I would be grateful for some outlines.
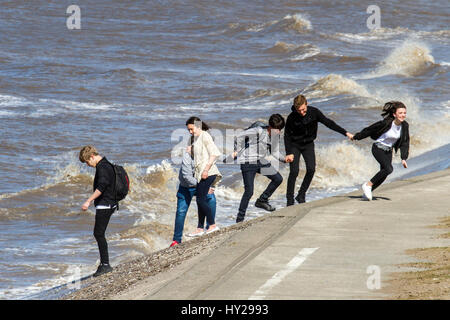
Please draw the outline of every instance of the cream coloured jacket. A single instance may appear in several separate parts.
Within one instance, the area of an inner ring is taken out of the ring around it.
[[[202,180],[201,175],[208,163],[210,156],[215,155],[213,156],[220,157],[221,153],[218,148],[215,144],[210,134],[206,131],[202,131],[200,135],[196,138],[193,144],[194,158],[194,165],[195,169],[194,172],[194,176],[197,180],[198,183]],[[217,157],[216,159],[208,172],[209,176],[213,175],[217,175],[217,177],[213,184],[214,185],[218,183],[222,176],[218,169],[216,165]]]

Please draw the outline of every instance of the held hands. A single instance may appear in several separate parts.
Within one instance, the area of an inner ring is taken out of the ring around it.
[[[401,162],[404,168],[408,168],[406,160],[402,160]]]
[[[346,136],[347,136],[349,140],[353,141],[353,139],[354,135],[352,133],[348,132],[347,131]]]
[[[210,186],[208,193],[209,194],[214,194],[215,189],[211,187]]]
[[[285,159],[286,163],[289,163],[294,161],[294,154],[289,154],[291,155],[286,155]]]

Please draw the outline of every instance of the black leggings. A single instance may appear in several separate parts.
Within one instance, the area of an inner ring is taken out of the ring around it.
[[[300,147],[298,146],[293,146],[291,154],[294,154],[294,161],[290,163],[290,170],[288,179],[287,184],[287,189],[286,196],[288,200],[294,198],[295,187],[296,179],[299,173],[300,155],[302,155],[304,159],[306,167],[306,172],[301,185],[299,192],[299,194],[305,195],[310,185],[314,175],[316,163],[315,156],[314,144],[313,142],[306,145]]]
[[[209,226],[215,224],[215,218],[212,213],[211,207],[208,205],[208,201],[207,196],[210,188],[212,184],[215,180],[217,176],[213,174],[206,179],[202,179],[197,185],[196,190],[196,199],[198,210],[198,228],[204,229],[205,217]]]
[[[383,183],[389,174],[393,173],[392,158],[392,150],[388,151],[378,148],[374,143],[372,146],[372,153],[375,158],[380,165],[380,170],[370,181],[373,183],[372,190],[373,191]]]
[[[100,256],[100,262],[103,264],[109,264],[108,245],[105,236],[106,229],[108,225],[111,216],[117,208],[111,209],[97,209],[96,211],[94,231],[94,236],[97,242],[99,250]]]

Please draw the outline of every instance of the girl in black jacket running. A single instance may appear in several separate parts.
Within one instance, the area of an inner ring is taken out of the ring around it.
[[[372,200],[372,192],[384,182],[388,175],[393,172],[392,161],[392,148],[397,152],[399,148],[403,167],[407,168],[407,160],[409,153],[409,124],[405,121],[406,115],[406,107],[402,102],[396,101],[391,101],[384,105],[382,115],[384,119],[375,123],[359,132],[354,135],[353,140],[360,140],[370,136],[375,142],[372,147],[372,154],[380,165],[380,171],[368,182],[362,185],[364,195],[368,200]]]

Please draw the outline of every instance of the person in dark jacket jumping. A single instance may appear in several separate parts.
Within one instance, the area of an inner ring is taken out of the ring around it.
[[[372,145],[372,154],[380,165],[380,171],[368,182],[362,185],[364,195],[368,200],[372,200],[372,192],[384,182],[388,175],[393,172],[392,161],[392,148],[396,152],[400,149],[401,162],[404,168],[407,168],[407,160],[409,153],[409,146],[410,142],[409,131],[409,126],[405,119],[406,117],[406,107],[402,102],[396,101],[391,101],[384,105],[382,115],[384,119],[373,124],[354,135],[353,140],[361,140],[369,136],[376,142]]]
[[[263,193],[258,198],[255,203],[255,207],[261,208],[268,211],[274,211],[276,208],[269,204],[269,199],[276,190],[281,184],[283,179],[276,166],[272,165],[270,158],[271,156],[278,164],[278,161],[284,163],[293,161],[286,156],[282,156],[279,151],[277,140],[281,131],[285,125],[285,121],[282,115],[278,114],[272,114],[269,119],[268,124],[262,126],[254,124],[236,136],[236,147],[240,150],[233,153],[233,158],[237,158],[242,174],[244,186],[244,193],[241,199],[238,212],[236,219],[236,223],[244,221],[247,208],[254,192],[254,181],[257,173],[266,176],[271,181]]]
[[[329,128],[351,139],[354,136],[338,125],[332,120],[328,118],[317,108],[308,105],[306,98],[302,95],[298,95],[294,100],[292,111],[288,116],[286,123],[284,138],[286,153],[291,159],[290,166],[290,171],[287,184],[287,190],[286,194],[287,200],[287,206],[294,205],[294,195],[296,179],[299,173],[300,155],[304,158],[306,166],[306,173],[298,193],[295,199],[299,203],[304,203],[306,194],[314,175],[316,163],[315,159],[314,142],[317,136],[318,123],[320,122]]]
[[[93,188],[94,192],[82,206],[82,210],[85,212],[93,201],[96,208],[94,235],[98,245],[100,256],[100,264],[93,276],[95,277],[113,271],[109,263],[108,245],[105,236],[106,229],[112,215],[118,206],[114,196],[115,173],[111,163],[104,157],[100,156],[95,147],[89,145],[82,148],[79,154],[79,159],[82,163],[86,163],[90,167],[96,168],[95,179],[94,177]]]

